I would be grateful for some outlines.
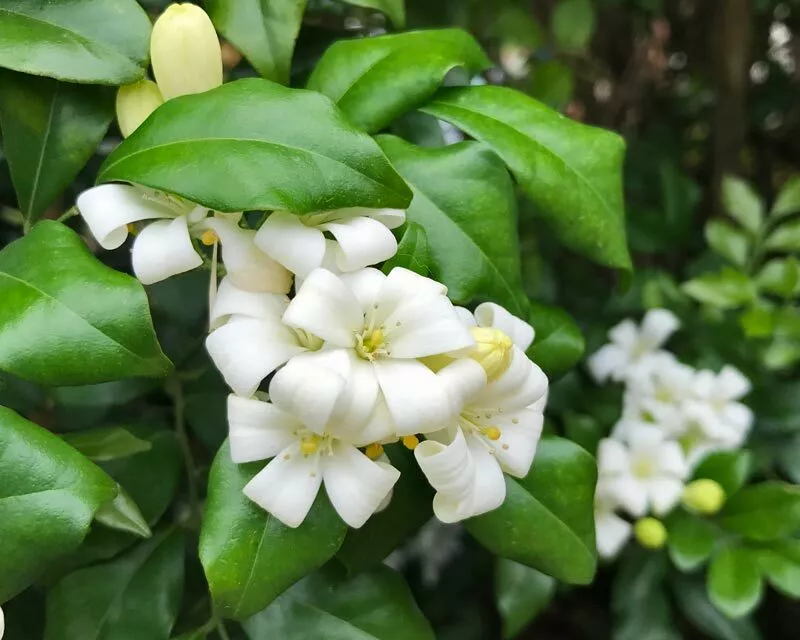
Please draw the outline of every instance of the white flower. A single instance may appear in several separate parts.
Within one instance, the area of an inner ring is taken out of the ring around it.
[[[132,268],[138,279],[145,284],[151,284],[198,267],[204,262],[192,242],[193,237],[202,238],[204,243],[214,244],[218,238],[222,244],[222,257],[229,276],[238,286],[255,290],[286,293],[291,286],[291,274],[258,249],[253,242],[255,232],[240,228],[236,223],[241,214],[222,214],[209,218],[209,210],[172,195],[131,185],[117,184],[105,184],[85,190],[77,199],[77,206],[93,235],[104,249],[115,249],[121,246],[127,238],[130,224],[146,220],[153,220],[136,235],[132,249]]]
[[[374,431],[403,436],[440,429],[453,415],[445,387],[436,374],[416,359],[474,346],[474,342],[467,329],[461,324],[443,285],[402,268],[394,268],[388,276],[375,269],[368,268],[338,276],[324,269],[316,269],[308,276],[286,310],[283,319],[288,326],[324,340],[324,349],[343,349],[348,356],[360,388],[373,395],[376,404],[371,427]]]
[[[645,515],[649,506],[658,516],[667,513],[679,501],[688,472],[688,468],[682,449],[677,442],[665,439],[665,432],[654,426],[641,423],[625,433],[627,443],[614,439],[603,439],[599,444],[597,460],[600,480],[608,483],[608,489],[620,504],[631,515],[637,517]]]
[[[594,502],[594,508],[597,552],[600,556],[607,559],[615,557],[621,550],[631,536],[633,527],[630,522],[616,514],[616,510],[620,505],[608,480],[602,480],[597,483]]]
[[[351,272],[391,258],[397,252],[397,241],[390,230],[402,225],[405,220],[405,212],[401,210],[383,209],[349,208],[301,216],[283,211],[273,212],[262,225],[255,238],[256,243],[263,251],[302,279],[319,267],[334,267],[340,272]],[[326,240],[324,232],[329,232],[336,241]]]
[[[541,411],[529,408],[546,395],[548,381],[541,369],[527,358],[519,347],[514,347],[510,368],[495,381],[486,385],[486,373],[478,363],[468,358],[456,361],[440,371],[438,375],[447,384],[454,406],[460,407],[459,414],[445,429],[427,435],[427,440],[418,445],[414,451],[418,464],[436,491],[433,503],[434,514],[443,522],[450,523],[487,512],[500,506],[505,498],[504,472],[523,478],[529,471],[541,433],[543,418]]]
[[[5,629],[5,625],[4,614],[2,609],[0,606],[0,640],[2,640],[2,638],[4,634]]]
[[[227,403],[232,461],[239,463],[272,458],[265,468],[253,477],[243,490],[248,497],[289,527],[298,527],[306,517],[323,483],[332,504],[340,516],[349,526],[359,528],[376,511],[392,489],[401,474],[389,464],[372,460],[356,447],[367,444],[360,429],[354,429],[350,416],[359,400],[355,395],[352,382],[346,374],[349,367],[349,360],[342,351],[326,353],[324,358],[315,360],[302,356],[295,358],[277,373],[270,384],[270,402],[231,395]]]
[[[588,365],[591,373],[598,382],[602,382],[610,378],[616,381],[621,381],[633,375],[639,365],[658,350],[679,326],[678,320],[670,311],[663,309],[654,309],[647,312],[639,328],[632,320],[627,319],[614,327],[609,333],[611,342],[601,348],[589,358]]]
[[[526,351],[533,342],[535,335],[534,328],[529,324],[509,312],[501,306],[490,302],[477,305],[474,314],[462,307],[456,308],[462,321],[467,326],[473,326],[497,329],[504,332],[519,349]]]

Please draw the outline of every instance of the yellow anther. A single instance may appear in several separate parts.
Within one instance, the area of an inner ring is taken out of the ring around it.
[[[472,327],[470,331],[477,344],[473,349],[469,356],[483,367],[490,381],[495,380],[507,370],[510,365],[512,353],[513,343],[509,337],[502,331],[489,327]]]
[[[410,435],[402,437],[402,443],[406,448],[410,450],[414,450],[419,444],[419,438],[415,435]]]
[[[384,332],[380,329],[374,329],[364,340],[364,346],[367,351],[374,352],[385,344],[385,337]]]
[[[495,426],[491,426],[484,429],[484,433],[488,439],[494,441],[499,440],[502,434],[501,430]]]
[[[207,229],[202,233],[200,240],[203,245],[208,246],[213,246],[218,240],[218,236],[215,231],[211,229]]]
[[[637,521],[634,526],[634,534],[637,540],[643,547],[654,550],[662,548],[667,540],[667,530],[661,521],[651,517],[646,517]]]
[[[365,448],[365,453],[371,460],[375,460],[379,458],[383,453],[384,449],[381,444],[376,442],[369,445]]]
[[[635,477],[642,479],[651,478],[655,472],[655,466],[652,460],[645,458],[636,460],[632,463],[632,472]]]
[[[129,234],[134,235],[136,232],[136,228],[134,224],[133,223],[129,223],[125,226]]]
[[[712,515],[718,512],[724,504],[726,499],[726,495],[722,486],[714,480],[708,479],[699,479],[688,484],[685,488],[682,497],[682,503],[689,509],[694,512],[706,515]]]
[[[317,452],[319,445],[317,439],[312,437],[313,438],[306,439],[301,442],[300,451],[305,455],[311,455]]]

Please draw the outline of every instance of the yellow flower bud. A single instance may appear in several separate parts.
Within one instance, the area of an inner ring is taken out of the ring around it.
[[[682,503],[690,510],[700,514],[708,515],[712,515],[718,512],[724,504],[726,499],[726,495],[724,490],[721,485],[713,480],[707,479],[699,479],[688,484],[684,489],[682,497]]]
[[[661,521],[651,517],[646,517],[637,521],[634,526],[634,534],[637,540],[643,547],[654,550],[662,548],[667,540],[667,530]]]
[[[221,47],[214,27],[208,15],[197,5],[186,3],[170,5],[156,21],[153,28],[151,38],[151,61],[156,81],[165,100],[188,94],[200,93],[221,86],[223,74]]]
[[[495,380],[507,370],[511,361],[513,342],[503,331],[489,327],[473,327],[470,331],[477,344],[470,353],[469,357],[476,361],[482,366],[486,373],[489,381]]]
[[[148,79],[145,79],[132,84],[121,86],[117,92],[116,101],[116,114],[120,130],[124,137],[130,136],[164,100],[156,83]]]

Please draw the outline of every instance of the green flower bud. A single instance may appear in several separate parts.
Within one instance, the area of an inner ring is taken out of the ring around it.
[[[724,490],[720,484],[713,480],[707,479],[699,479],[688,484],[685,488],[682,497],[682,503],[690,510],[700,514],[708,515],[712,515],[718,512],[724,504],[726,499],[726,495]]]
[[[131,135],[154,110],[164,102],[162,95],[156,83],[147,79],[145,79],[132,84],[121,86],[117,92],[116,103],[116,114],[120,129],[124,137]]]
[[[646,517],[637,521],[634,526],[634,534],[636,539],[643,547],[654,550],[662,548],[667,540],[667,530],[661,521],[651,517]]]

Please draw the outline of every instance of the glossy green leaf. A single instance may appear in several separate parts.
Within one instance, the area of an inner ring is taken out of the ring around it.
[[[554,307],[531,301],[529,310],[528,321],[534,327],[535,333],[534,341],[526,354],[551,377],[563,374],[579,361],[584,352],[585,342],[582,333],[571,316],[560,308]]]
[[[729,224],[716,220],[712,220],[705,226],[705,237],[712,250],[735,265],[744,266],[747,261],[749,250],[749,239],[745,233]]]
[[[28,224],[35,222],[73,180],[92,156],[98,144],[102,140],[114,114],[113,92],[106,88],[63,83],[55,80],[0,70],[0,127],[2,127],[4,148],[19,202],[19,207]]]
[[[397,254],[385,262],[383,267],[384,273],[389,273],[394,267],[402,267],[424,276],[430,276],[430,258],[427,235],[423,226],[410,220],[406,225],[404,233],[398,245]]]
[[[594,10],[590,0],[559,0],[553,11],[551,28],[557,45],[565,50],[578,50],[585,49],[589,44],[595,30],[596,22]]]
[[[119,485],[117,496],[112,500],[102,505],[95,514],[95,519],[103,525],[112,529],[129,533],[141,538],[150,538],[152,533],[138,506],[126,491]]]
[[[375,9],[385,14],[391,20],[395,27],[399,29],[404,27],[405,23],[405,0],[342,0],[348,4],[368,8]]]
[[[728,497],[739,491],[748,479],[752,464],[752,457],[749,451],[741,450],[737,451],[723,451],[710,454],[703,459],[694,472],[693,479],[699,479],[703,478],[713,480],[720,484]]]
[[[400,574],[384,565],[348,578],[336,566],[329,566],[307,577],[288,590],[263,611],[246,621],[243,626],[250,640],[306,640],[312,638],[332,640],[434,640],[434,635],[427,621],[418,608],[407,585]]]
[[[503,638],[510,639],[515,637],[547,607],[555,594],[556,582],[553,578],[522,564],[498,557],[495,573],[495,596],[497,607],[503,626]]]
[[[541,441],[530,472],[525,479],[506,478],[507,494],[504,504],[496,510],[466,521],[466,528],[482,545],[495,554],[522,563],[568,583],[587,584],[592,580],[596,566],[593,500],[596,480],[596,466],[593,457],[577,445],[564,439],[547,436]]]
[[[262,0],[205,0],[205,8],[218,31],[240,51],[263,77],[284,84],[288,84],[292,57],[307,0],[270,0],[266,3]]]
[[[594,416],[568,410],[563,413],[564,433],[566,437],[591,453],[596,452],[599,442],[607,433]]]
[[[668,547],[670,558],[677,568],[684,572],[692,571],[706,562],[710,555],[718,536],[715,526],[705,519],[677,509],[668,519],[666,523],[668,534]]]
[[[370,568],[384,560],[387,556],[415,533],[433,516],[432,509],[433,490],[420,470],[412,453],[399,444],[385,446],[385,451],[394,467],[401,473],[400,478],[394,487],[390,504],[386,509],[373,515],[360,529],[349,529],[342,545],[337,554],[337,559],[343,563],[352,574]]]
[[[144,76],[148,61],[148,53],[151,24],[146,14],[135,0],[66,0],[54,2],[43,2],[39,0],[7,0],[0,8],[0,66],[29,74],[48,76],[65,81],[115,85],[130,83]]]
[[[491,65],[481,47],[471,35],[458,28],[413,32],[337,42],[326,51],[308,81],[308,88],[322,93],[331,98],[357,128],[370,132],[380,131],[398,117],[424,104],[441,86],[448,72],[455,68],[463,67],[473,74]]]
[[[337,515],[322,491],[302,525],[294,529],[287,527],[248,499],[242,492],[243,486],[265,465],[261,463],[238,465],[231,461],[229,444],[225,444],[217,454],[209,478],[208,496],[201,531],[199,553],[216,607],[224,616],[239,619],[246,618],[261,610],[294,583],[332,558],[342,544],[347,528]]]
[[[710,601],[725,614],[732,618],[738,618],[748,614],[757,606],[761,599],[763,592],[763,587],[761,577],[753,555],[748,549],[730,546],[723,549],[712,559],[709,569],[707,586]]]
[[[771,232],[765,241],[764,246],[771,251],[794,252],[800,251],[800,220],[791,220],[784,223]]]
[[[432,276],[448,287],[448,295],[456,304],[464,304],[476,298],[494,300],[516,315],[524,315],[526,302],[522,290],[516,222],[516,200],[511,180],[501,161],[484,145],[471,141],[436,149],[417,147],[395,137],[383,136],[378,139],[382,147],[414,192],[414,198],[407,212],[407,219],[423,227],[427,238]]]
[[[410,190],[391,166],[372,138],[354,129],[328,99],[313,92],[290,89],[264,79],[250,78],[229,83],[208,92],[176,98],[163,105],[107,158],[98,175],[98,182],[128,181],[171,192],[219,211],[267,210],[284,209],[299,213],[358,206],[378,208],[406,208],[411,198]],[[190,159],[202,158],[202,162],[186,162]]]
[[[152,445],[149,441],[138,438],[129,431],[123,427],[106,427],[68,434],[64,435],[65,440],[84,455],[94,461],[108,461],[133,455],[151,449]]]
[[[727,309],[739,307],[753,300],[756,295],[755,284],[745,274],[727,267],[717,273],[707,272],[683,284],[682,288],[685,293],[699,302],[722,309]]]
[[[93,518],[100,506],[114,498],[117,492],[116,483],[100,469],[55,435],[22,418],[5,407],[0,407],[0,474],[3,480],[0,484],[0,537],[4,549],[0,556],[0,602],[7,600],[38,578],[51,564],[75,550],[86,536]]]
[[[757,233],[764,219],[764,203],[752,187],[745,181],[734,176],[725,176],[722,183],[722,200],[726,212],[746,230],[753,234]]]
[[[564,244],[601,264],[628,270],[632,267],[626,243],[622,191],[622,166],[625,144],[617,134],[578,123],[563,116],[523,94],[503,86],[486,86],[442,89],[422,110],[453,124],[473,137],[486,142],[504,160],[541,215]]]
[[[800,541],[789,539],[773,543],[767,548],[756,550],[756,560],[762,573],[772,586],[786,595],[793,598],[800,598]]]
[[[44,640],[99,640],[121,639],[130,640],[167,640],[177,615],[183,588],[184,562],[184,542],[182,534],[176,530],[158,535],[111,562],[76,571],[66,576],[53,587],[48,594],[46,630]]]
[[[132,277],[112,270],[95,258],[72,230],[57,222],[43,220],[28,235],[10,244],[0,252],[0,297],[4,302],[0,307],[0,368],[26,379],[45,385],[92,384],[120,378],[166,375],[171,366],[159,347],[153,328],[144,288]]]
[[[775,258],[766,263],[756,277],[756,282],[759,288],[787,299],[794,297],[800,292],[800,261],[792,256],[786,258]]]
[[[761,636],[752,620],[746,618],[732,619],[725,615],[709,601],[704,585],[700,581],[686,578],[677,578],[672,592],[679,607],[685,616],[700,630],[715,640],[761,640]]]
[[[530,95],[554,109],[561,110],[569,103],[573,96],[575,85],[573,70],[567,65],[554,60],[539,62],[534,65],[530,82]]]
[[[757,541],[767,541],[779,539],[792,534],[800,530],[800,487],[780,482],[765,482],[749,486],[741,490],[731,497],[720,514],[721,525],[727,530]]]
[[[800,211],[800,176],[792,176],[783,185],[769,214],[775,217],[782,217]]]

